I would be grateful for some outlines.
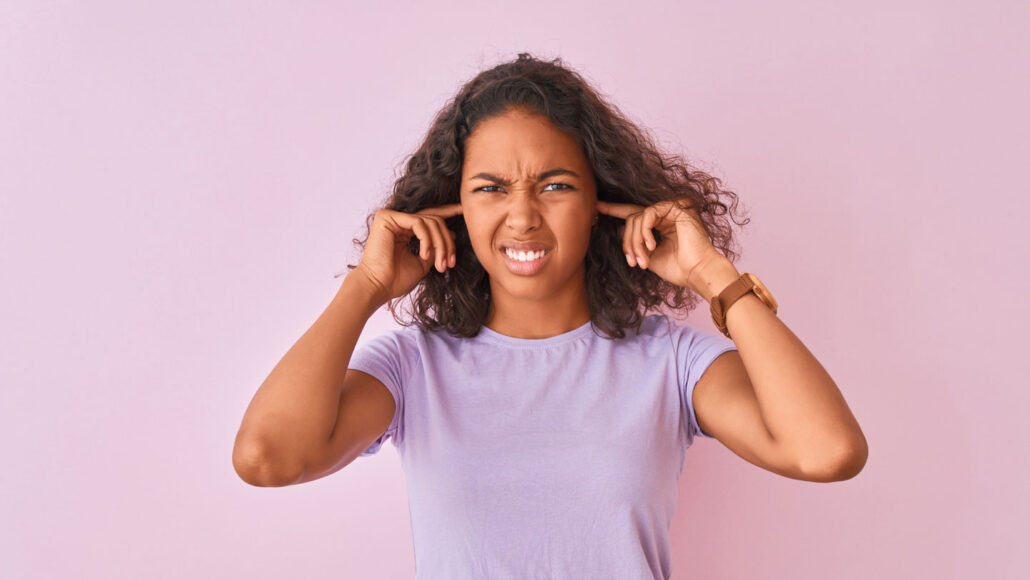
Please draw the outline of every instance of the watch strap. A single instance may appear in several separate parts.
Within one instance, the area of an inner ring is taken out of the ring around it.
[[[717,296],[713,297],[711,305],[713,320],[720,331],[729,338],[729,333],[726,324],[726,313],[729,307],[743,296],[752,290],[754,284],[749,277],[742,275],[721,292]]]
[[[726,323],[726,315],[729,308],[738,300],[751,291],[775,313],[777,308],[767,300],[759,293],[755,291],[756,286],[753,274],[743,273],[740,277],[728,286],[711,300],[711,312],[715,325],[727,338],[731,338]]]

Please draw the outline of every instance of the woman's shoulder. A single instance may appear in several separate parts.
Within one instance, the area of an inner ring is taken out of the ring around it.
[[[663,336],[675,331],[679,324],[672,318],[666,314],[660,313],[654,313],[646,315],[641,323],[638,333],[639,335],[652,337]]]
[[[419,350],[419,345],[424,343],[425,331],[416,324],[411,324],[373,330],[366,329],[358,343],[367,343],[385,346],[389,345],[395,349],[408,350]]]
[[[662,338],[666,339],[670,336],[674,341],[679,339],[692,337],[699,334],[705,334],[704,330],[690,324],[686,321],[677,319],[663,313],[654,313],[646,316],[642,321],[638,335],[642,337],[657,338]]]

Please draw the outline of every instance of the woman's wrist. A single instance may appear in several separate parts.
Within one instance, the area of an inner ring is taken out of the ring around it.
[[[741,274],[730,260],[722,256],[721,259],[712,262],[699,269],[691,286],[700,295],[709,303],[733,282],[740,278]]]
[[[389,298],[385,289],[371,280],[365,273],[358,268],[348,273],[343,280],[335,298],[350,306],[357,305],[362,306],[369,316],[388,302]]]

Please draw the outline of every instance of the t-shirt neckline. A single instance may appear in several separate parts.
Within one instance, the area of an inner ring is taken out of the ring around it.
[[[588,321],[579,327],[561,334],[545,338],[531,339],[514,337],[502,334],[483,325],[480,328],[480,336],[487,341],[508,346],[528,348],[550,347],[580,339],[593,334],[592,321]]]

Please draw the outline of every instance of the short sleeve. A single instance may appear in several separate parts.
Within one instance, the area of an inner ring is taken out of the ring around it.
[[[673,338],[676,348],[681,380],[680,386],[688,419],[688,435],[691,439],[695,435],[712,439],[716,437],[702,431],[698,425],[693,403],[693,393],[695,385],[708,367],[720,355],[731,350],[738,350],[734,342],[724,336],[685,325],[677,325]]]
[[[371,455],[377,453],[385,441],[392,438],[395,446],[403,442],[404,388],[406,379],[410,374],[412,355],[417,356],[417,352],[409,352],[413,349],[405,338],[402,330],[391,330],[356,345],[348,364],[348,368],[364,372],[380,380],[392,394],[395,402],[395,412],[390,424],[384,433],[367,448],[360,456]]]

